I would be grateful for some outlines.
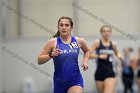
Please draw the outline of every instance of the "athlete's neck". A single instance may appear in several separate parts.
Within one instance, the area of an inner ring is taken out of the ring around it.
[[[110,40],[108,39],[102,39],[102,41],[106,43],[110,42]]]
[[[125,57],[129,57],[129,53],[127,53],[126,52]]]
[[[65,43],[70,43],[71,41],[71,36],[69,35],[67,36],[60,36],[61,40]]]

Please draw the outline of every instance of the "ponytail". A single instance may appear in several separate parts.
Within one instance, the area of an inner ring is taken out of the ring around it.
[[[52,37],[56,38],[54,37],[59,37],[60,36],[60,32],[58,30],[57,33]]]

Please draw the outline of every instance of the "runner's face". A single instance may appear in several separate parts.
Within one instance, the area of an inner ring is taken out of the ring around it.
[[[58,25],[58,29],[60,33],[60,35],[65,36],[70,35],[72,30],[71,24],[70,23],[68,19],[61,19]]]
[[[111,29],[108,27],[104,27],[101,32],[102,37],[105,39],[109,39],[111,35]]]

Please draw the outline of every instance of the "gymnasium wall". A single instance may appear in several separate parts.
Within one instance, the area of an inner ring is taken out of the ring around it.
[[[3,72],[2,67],[2,50],[0,48],[0,93],[1,93],[2,89],[2,70]],[[2,44],[1,40],[0,43],[1,44]],[[1,39],[1,38],[0,37],[0,39]]]
[[[79,15],[78,16],[79,26],[79,30],[78,30],[80,35],[92,36],[94,34],[98,34],[99,29],[101,26],[102,25],[106,23],[107,24],[113,25],[113,28],[115,28],[115,27],[127,33],[135,34],[139,34],[140,30],[139,23],[140,25],[140,22],[137,20],[140,20],[140,12],[138,12],[140,5],[139,7],[140,1],[138,0],[114,0],[106,0],[108,1],[100,0],[78,0],[79,2],[79,4],[74,5],[77,6],[77,11]],[[119,32],[114,29],[113,34],[116,35],[122,35]]]
[[[51,59],[47,64],[41,65],[37,65],[37,57],[45,44],[52,36],[57,30],[57,23],[58,19],[62,16],[68,16],[73,18],[74,24],[74,29],[72,33],[77,36],[85,38],[89,47],[92,43],[96,38],[100,38],[99,28],[105,23],[110,24],[114,26],[113,30],[113,34],[111,38],[118,43],[118,47],[121,52],[123,48],[129,46],[134,48],[134,53],[137,53],[137,48],[140,47],[140,25],[139,27],[140,21],[140,11],[139,13],[140,5],[140,0],[117,0],[115,1],[109,0],[104,1],[102,0],[59,0],[60,1],[54,0],[1,0],[0,1],[4,1],[7,5],[0,6],[0,93],[20,93],[23,91],[24,81],[26,77],[32,77],[35,83],[35,88],[36,86],[37,93],[52,93],[53,87],[52,74],[53,76],[53,64]],[[94,79],[94,72],[96,68],[94,60],[89,60],[89,70],[85,72],[81,70],[84,78],[85,84],[85,93],[93,93],[96,89]],[[117,91],[121,91],[123,89],[120,78],[118,77],[119,82],[117,82]],[[82,55],[80,55],[79,60],[79,66],[82,59]],[[120,30],[122,31],[115,30],[115,27]],[[131,41],[132,35],[134,39]]]
[[[68,16],[73,18],[74,24],[74,29],[73,34],[77,36],[90,36],[97,35],[101,26],[101,25],[106,24],[113,26],[113,34],[116,35],[120,36],[122,34],[121,32],[128,34],[134,35],[139,35],[140,27],[139,28],[140,21],[139,23],[140,18],[140,14],[139,10],[140,6],[139,7],[140,1],[138,0],[119,0],[115,1],[109,0],[105,1],[101,0],[71,0],[72,1],[62,0],[57,1],[55,0],[42,0],[38,1],[30,0],[7,0],[7,4],[8,8],[5,7],[7,13],[6,17],[6,24],[7,22],[6,29],[6,37],[50,37],[50,33],[45,33],[50,31],[54,33],[57,31],[57,23],[58,19],[62,16]]]
[[[0,93],[2,92],[2,52],[0,48]],[[2,32],[1,23],[2,25],[1,18],[1,12],[2,12],[0,7],[0,46],[2,43]],[[1,1],[0,3],[1,5]]]

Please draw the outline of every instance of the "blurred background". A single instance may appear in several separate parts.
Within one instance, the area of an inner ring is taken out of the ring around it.
[[[53,93],[53,74],[54,68],[52,60],[47,63],[43,65],[37,65],[37,58],[47,41],[51,38],[53,34],[57,32],[57,22],[60,17],[64,16],[68,16],[72,18],[74,23],[74,28],[72,34],[79,37],[85,38],[85,40],[90,48],[95,39],[99,39],[101,38],[99,30],[102,25],[107,24],[112,26],[113,34],[112,32],[111,40],[117,42],[118,48],[122,54],[125,47],[132,47],[134,51],[132,55],[137,54],[138,47],[140,47],[140,0],[0,0],[0,93]],[[96,67],[95,60],[89,60],[89,68],[85,73],[80,67],[84,80],[85,84],[84,93],[96,93],[96,88],[94,78],[94,74]],[[117,76],[117,85],[116,89],[117,93],[122,93],[123,87],[121,80],[121,71],[119,71],[120,75]],[[79,55],[79,66],[80,66],[83,55]],[[137,85],[135,82],[133,85],[134,90],[137,91]]]

